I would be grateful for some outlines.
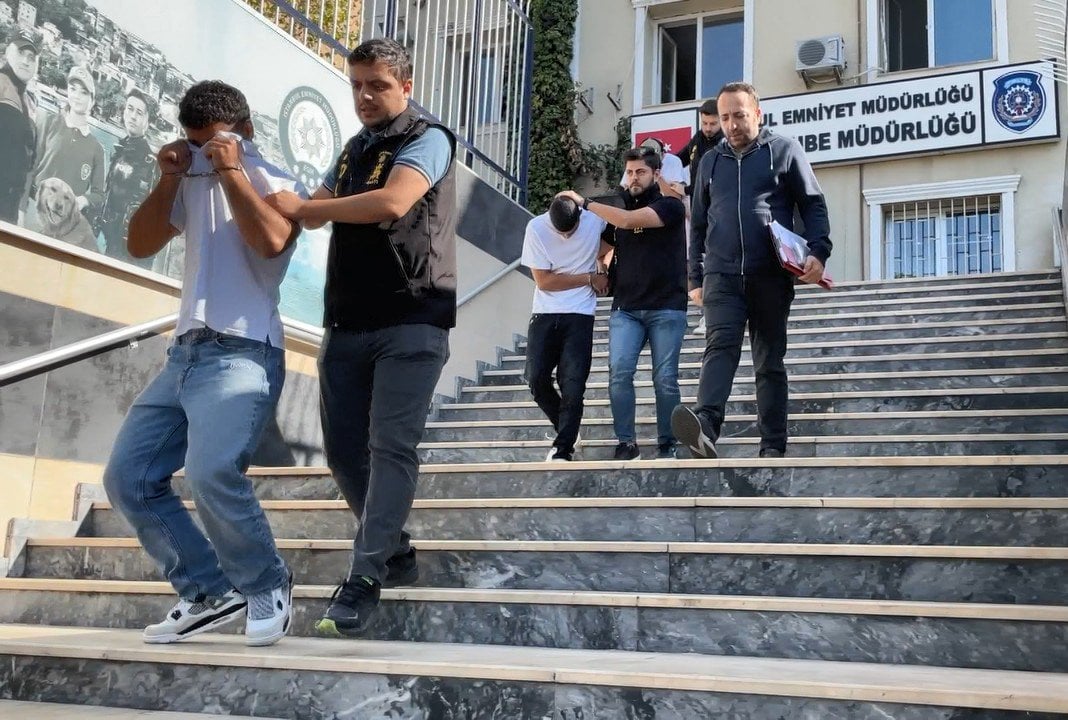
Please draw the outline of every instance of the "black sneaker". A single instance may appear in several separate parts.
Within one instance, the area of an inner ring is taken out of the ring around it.
[[[387,588],[413,585],[418,581],[419,571],[415,548],[411,548],[407,553],[393,555],[386,563],[387,574],[382,586]]]
[[[556,449],[551,456],[550,461],[566,461],[568,462],[573,461],[573,454],[565,451],[561,449]]]
[[[677,439],[689,449],[693,457],[703,459],[719,457],[715,447],[716,437],[709,423],[684,405],[679,405],[673,410],[671,418],[671,429]]]
[[[677,451],[677,446],[673,443],[659,444],[656,459],[663,460],[673,460],[678,458]]]
[[[775,448],[762,448],[759,452],[759,458],[781,458],[785,457],[785,451]]]
[[[614,452],[614,460],[620,460],[624,461],[638,459],[640,458],[640,451],[636,442],[620,442],[617,446]]]
[[[349,636],[356,637],[366,631],[379,604],[381,584],[365,575],[344,582],[336,589],[331,599],[331,603],[325,615],[316,623],[315,628],[320,634],[334,637]]]

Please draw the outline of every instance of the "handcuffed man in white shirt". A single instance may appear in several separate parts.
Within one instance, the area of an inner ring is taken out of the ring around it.
[[[262,159],[251,139],[254,133],[248,104],[242,92],[217,80],[194,84],[179,103],[179,120],[187,138],[165,146],[157,153],[162,178],[130,220],[127,250],[135,258],[151,257],[181,232],[185,234],[185,261],[179,320],[164,368],[133,403],[119,433],[103,479],[112,504],[134,528],[141,543],[171,583],[181,599],[160,623],[146,626],[143,637],[147,643],[171,643],[246,617],[246,643],[269,646],[289,631],[293,578],[278,552],[267,521],[245,473],[267,422],[272,418],[285,377],[282,323],[278,313],[279,291],[300,228],[262,201],[267,194],[296,188],[296,180]],[[206,537],[172,489],[171,475],[182,466]]]

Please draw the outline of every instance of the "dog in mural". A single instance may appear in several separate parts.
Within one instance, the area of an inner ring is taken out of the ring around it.
[[[44,179],[37,191],[36,206],[40,228],[35,228],[43,234],[58,240],[70,243],[87,250],[99,251],[96,239],[88,220],[78,208],[74,191],[64,180],[55,177]]]

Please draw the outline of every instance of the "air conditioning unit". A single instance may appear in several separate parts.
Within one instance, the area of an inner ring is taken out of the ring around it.
[[[809,86],[810,76],[829,74],[833,74],[840,84],[842,80],[842,72],[846,66],[845,53],[845,45],[843,37],[839,35],[832,35],[798,41],[795,48],[795,68]]]

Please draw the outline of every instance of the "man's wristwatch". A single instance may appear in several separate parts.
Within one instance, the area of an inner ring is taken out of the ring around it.
[[[582,209],[587,211],[591,202],[590,198],[584,198],[582,205]]]

